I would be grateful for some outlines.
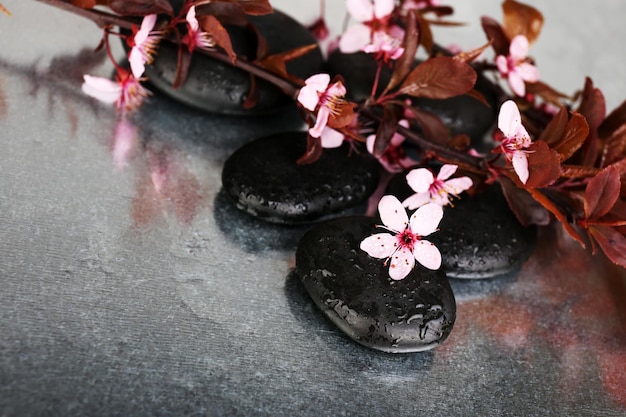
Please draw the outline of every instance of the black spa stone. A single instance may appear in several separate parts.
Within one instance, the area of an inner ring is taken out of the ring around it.
[[[359,248],[360,241],[375,232],[376,219],[368,217],[356,216],[339,218],[317,225],[306,233],[299,243],[296,255],[296,270],[311,298],[330,320],[352,339],[370,348],[393,353],[402,353],[428,350],[442,343],[451,332],[456,316],[456,305],[453,293],[443,272],[429,270],[417,265],[407,277],[399,281],[390,279],[383,259],[374,259]]]
[[[448,277],[463,279],[478,279],[499,277],[514,273],[519,270],[536,246],[536,227],[523,227],[510,209],[498,184],[494,184],[472,197],[464,193],[461,198],[453,200],[453,206],[444,207],[444,215],[437,232],[427,238],[439,248],[442,255],[442,268]],[[412,193],[403,174],[392,179],[385,193],[396,195],[401,201]]]
[[[177,89],[172,88],[177,68],[177,47],[166,42],[161,42],[154,62],[146,68],[145,74],[153,86],[170,97],[193,107],[213,113],[238,115],[265,114],[280,111],[293,101],[272,84],[256,78],[259,96],[256,106],[248,110],[242,107],[250,88],[250,77],[248,73],[198,53],[194,53],[186,82]],[[270,55],[306,45],[315,44],[316,40],[308,30],[292,18],[276,10],[273,14],[258,16],[249,16],[250,21],[255,25],[267,41]],[[289,72],[303,79],[322,70],[323,59],[318,48],[286,64]],[[242,57],[253,57],[257,42],[250,32],[235,26],[226,26],[231,38],[235,52]]]
[[[368,154],[351,152],[347,144],[339,148],[324,150],[320,159],[315,164],[299,165],[295,162],[306,150],[307,132],[287,132],[262,138],[246,144],[231,155],[225,163],[222,173],[222,184],[226,194],[234,200],[238,208],[258,218],[269,222],[287,224],[300,224],[313,222],[338,213],[344,214],[351,209],[356,213],[363,213],[365,209],[364,205],[377,186],[379,178],[379,166],[376,160]]]
[[[487,87],[484,81],[479,80],[475,87],[484,96],[491,107],[486,106],[470,96],[463,95],[441,100],[418,98],[413,99],[414,104],[421,109],[436,114],[450,130],[452,134],[464,133],[471,137],[475,146],[482,150],[481,143],[484,135],[496,122],[497,98]],[[376,61],[368,54],[361,52],[350,54],[344,54],[335,50],[329,57],[328,62],[330,74],[341,74],[344,78],[347,91],[347,97],[353,100],[362,100],[369,97],[374,80],[377,67]],[[386,86],[391,76],[391,70],[386,66],[381,72],[378,93],[382,92]]]

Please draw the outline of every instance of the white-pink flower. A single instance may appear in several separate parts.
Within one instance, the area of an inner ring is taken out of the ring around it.
[[[442,5],[439,0],[406,0],[402,2],[402,9],[405,10],[417,9],[418,10],[428,7],[434,7]]]
[[[404,52],[404,48],[401,45],[401,38],[394,37],[384,32],[378,31],[373,34],[371,43],[363,47],[363,52],[374,54],[377,60],[387,63],[391,60],[396,60],[401,57]]]
[[[215,40],[206,32],[202,30],[196,17],[196,13],[195,6],[191,6],[188,11],[186,18],[188,28],[188,32],[183,39],[183,41],[187,46],[190,53],[197,47],[211,48],[215,46]]]
[[[524,35],[516,35],[511,42],[508,56],[500,55],[496,57],[496,64],[499,71],[502,76],[507,78],[512,91],[519,96],[525,96],[525,82],[537,82],[539,79],[539,71],[535,66],[527,62],[527,56],[529,48],[529,41]]]
[[[519,109],[514,101],[509,100],[502,104],[498,117],[498,128],[505,135],[499,148],[508,160],[512,162],[514,169],[522,183],[526,183],[528,179],[529,175],[527,155],[530,151],[524,150],[530,146],[532,142],[528,133],[522,124]]]
[[[429,203],[434,203],[443,206],[450,204],[452,197],[458,197],[460,193],[470,188],[474,182],[467,176],[449,179],[456,171],[459,166],[451,164],[444,164],[435,178],[430,170],[426,168],[413,169],[407,174],[406,178],[409,185],[416,193],[403,201],[403,205],[411,210]]]
[[[396,132],[392,137],[388,145],[383,154],[377,157],[379,161],[386,171],[393,173],[401,172],[416,164],[416,161],[408,157],[402,145],[406,138],[402,135]],[[376,138],[376,135],[371,135],[366,138],[366,148],[370,154],[374,154],[374,146]],[[407,120],[403,119],[398,124],[408,129],[409,124]]]
[[[366,46],[370,44],[374,33],[378,32],[389,33],[392,26],[389,25],[390,16],[395,7],[395,0],[346,0],[346,7],[348,12],[354,20],[359,23],[350,27],[342,34],[339,43],[339,48],[342,53],[352,53],[360,51]],[[396,26],[395,32],[392,36],[398,36],[398,33],[402,33],[399,37],[401,40],[403,36],[403,31]]]
[[[389,276],[395,280],[400,280],[406,277],[414,267],[416,261],[428,269],[437,270],[441,264],[441,255],[435,244],[422,238],[436,232],[443,215],[443,210],[441,206],[432,203],[424,205],[414,212],[409,220],[406,211],[398,199],[390,194],[382,197],[378,206],[379,212],[383,225],[377,226],[386,229],[393,233],[377,233],[366,238],[361,242],[360,248],[375,258],[386,259],[385,265],[390,262]]]
[[[153,31],[157,18],[157,14],[150,14],[143,18],[140,29],[136,32],[133,38],[133,45],[129,54],[129,61],[132,72],[135,78],[140,78],[143,74],[145,70],[145,65],[152,62],[154,53],[163,33],[159,31]]]
[[[343,102],[343,98],[346,93],[345,87],[339,80],[330,86],[330,76],[327,74],[316,74],[305,80],[305,86],[301,88],[296,100],[306,109],[312,111],[319,107],[317,114],[315,125],[309,129],[309,133],[312,137],[319,138],[328,122],[329,117],[333,114],[336,114],[338,105]]]
[[[118,72],[118,80],[114,81],[105,78],[88,75],[84,75],[84,82],[82,86],[82,91],[86,94],[108,104],[115,104],[118,111],[122,112],[131,111],[137,108],[142,104],[144,99],[149,95],[149,91],[143,87],[137,79],[132,74],[120,69]]]

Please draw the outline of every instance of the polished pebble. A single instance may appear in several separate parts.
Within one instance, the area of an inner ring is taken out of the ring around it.
[[[442,271],[432,271],[417,265],[407,277],[399,281],[390,279],[383,259],[374,259],[359,248],[360,241],[376,231],[375,225],[380,222],[371,217],[356,216],[336,219],[317,225],[305,234],[298,246],[296,257],[296,271],[314,302],[336,326],[351,338],[361,344],[374,349],[394,353],[418,352],[431,349],[443,342],[451,332],[456,316],[456,303],[447,279]]]

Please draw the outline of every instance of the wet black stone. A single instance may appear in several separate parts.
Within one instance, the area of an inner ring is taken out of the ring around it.
[[[193,107],[218,114],[265,114],[279,111],[287,105],[292,104],[293,100],[285,95],[277,88],[268,82],[257,79],[257,85],[260,95],[256,106],[248,110],[242,107],[250,88],[250,77],[248,73],[198,53],[193,55],[188,78],[185,83],[177,89],[172,88],[177,66],[177,47],[166,42],[161,42],[154,62],[146,68],[145,74],[149,79],[150,84],[171,97]],[[250,16],[250,21],[255,24],[268,43],[270,55],[306,45],[315,44],[316,40],[308,30],[292,18],[277,11],[271,14],[262,16]],[[291,73],[303,79],[322,70],[323,59],[319,48],[288,63],[287,68]],[[252,57],[256,47],[256,41],[250,32],[235,26],[226,26],[231,38],[235,52],[241,57]]]
[[[439,249],[442,254],[442,268],[448,277],[462,279],[478,279],[500,277],[517,273],[536,247],[536,227],[523,227],[509,208],[499,185],[495,184],[474,196],[463,194],[460,199],[453,200],[453,206],[444,207],[444,215],[439,227],[439,231],[428,237]],[[386,192],[402,200],[413,193],[407,183],[404,175],[399,175],[390,182]]]
[[[300,242],[296,255],[296,270],[311,298],[333,323],[355,341],[371,348],[392,353],[416,352],[431,349],[444,341],[451,331],[456,317],[456,305],[453,293],[445,276],[441,271],[432,271],[417,265],[405,279],[396,282],[388,277],[388,266],[384,266],[384,260],[372,258],[359,248],[360,241],[376,231],[375,226],[378,222],[373,218],[360,216],[339,218],[316,226],[306,233]]]
[[[479,80],[475,87],[478,91],[482,93],[491,107],[486,106],[470,96],[463,95],[441,100],[418,98],[413,99],[415,106],[438,115],[446,126],[450,129],[452,134],[464,133],[472,138],[474,146],[483,151],[482,140],[484,135],[495,124],[497,112],[497,97],[486,86],[485,82]],[[377,65],[371,55],[362,52],[350,54],[344,54],[335,50],[329,57],[328,64],[330,73],[334,75],[340,74],[344,77],[347,90],[347,97],[353,100],[362,100],[369,97],[375,77]],[[382,92],[386,86],[391,76],[391,70],[386,66],[381,72],[379,83],[378,93]]]
[[[223,190],[234,200],[238,208],[260,219],[274,223],[291,224],[311,223],[339,213],[364,213],[367,199],[377,187],[379,176],[379,167],[377,161],[367,153],[350,152],[348,144],[336,149],[325,149],[321,157],[317,162],[307,165],[297,165],[296,161],[306,150],[307,132],[287,132],[258,139],[245,145],[232,154],[225,163],[222,173]]]

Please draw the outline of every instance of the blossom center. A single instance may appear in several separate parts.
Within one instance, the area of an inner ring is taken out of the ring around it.
[[[396,235],[398,240],[398,248],[406,248],[410,251],[413,251],[414,245],[420,238],[419,236],[412,232],[411,228],[407,228],[401,232]]]

